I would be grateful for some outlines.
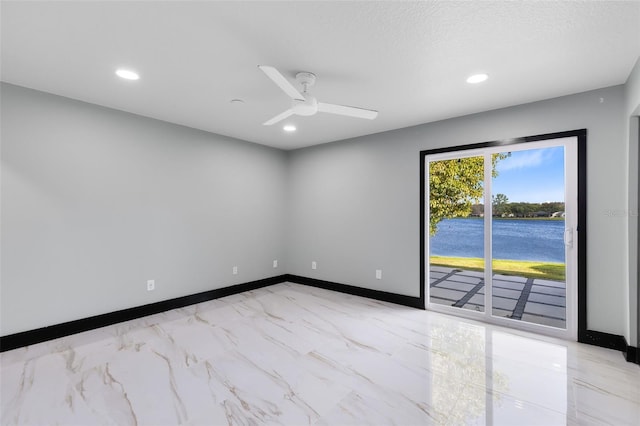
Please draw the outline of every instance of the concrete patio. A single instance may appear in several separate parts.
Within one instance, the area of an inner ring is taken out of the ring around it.
[[[493,278],[493,315],[539,324],[561,328],[565,328],[566,318],[566,287],[564,282],[495,274]],[[430,266],[430,302],[478,311],[484,311],[484,273],[437,266]]]

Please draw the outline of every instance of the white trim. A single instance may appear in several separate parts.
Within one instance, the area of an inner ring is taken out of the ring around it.
[[[492,251],[492,231],[493,221],[492,212],[493,214],[491,194],[492,196],[492,154],[485,150],[484,157],[484,216],[483,220],[484,226],[484,257],[485,261],[484,274],[485,286],[484,284],[485,304],[485,312],[491,313],[493,309],[492,262],[493,258]]]

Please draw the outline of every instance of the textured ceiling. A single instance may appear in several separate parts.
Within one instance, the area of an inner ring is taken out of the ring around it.
[[[640,2],[292,2],[169,2],[165,1],[39,2],[1,2],[1,76],[3,81],[163,120],[284,149],[308,146],[624,83],[640,53]],[[274,66],[292,81],[297,71],[315,72],[319,82],[310,90],[321,101],[379,110],[379,117],[373,121],[323,114],[307,117],[293,117],[285,122],[297,124],[298,132],[285,134],[281,125],[264,126],[260,123],[289,108],[289,100],[256,66],[262,64]],[[125,66],[139,71],[141,79],[133,83],[115,77],[114,69]],[[490,74],[488,82],[469,86],[464,79],[480,71]],[[230,104],[235,97],[246,101],[242,105]]]

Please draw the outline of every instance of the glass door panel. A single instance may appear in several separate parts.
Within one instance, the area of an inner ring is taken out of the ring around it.
[[[492,315],[520,321],[564,329],[566,325],[566,308],[565,215],[565,152],[564,145],[499,153],[491,185],[492,214],[491,227],[492,253]]]
[[[429,216],[429,259],[428,263],[430,280],[429,303],[480,312],[485,312],[484,290],[485,250],[484,211],[482,201],[484,197],[484,156],[474,156],[432,161],[428,162],[429,176],[429,192],[428,196]]]

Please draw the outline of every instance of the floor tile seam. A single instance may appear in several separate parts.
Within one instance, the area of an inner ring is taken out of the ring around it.
[[[531,293],[530,293],[528,301],[533,303],[544,304],[548,304],[552,305],[556,303],[561,303],[562,301],[566,301],[566,298],[559,298],[562,300],[553,300],[554,303],[547,302],[541,301],[531,300]],[[540,295],[536,295],[536,297],[538,296]],[[542,296],[546,296],[548,295],[544,295]],[[559,306],[563,306],[565,305],[561,305]]]
[[[457,293],[461,293],[464,295],[469,293],[468,291],[462,290],[457,290],[452,288],[442,287],[438,287],[438,289],[443,290],[451,291],[455,291]],[[462,298],[459,298],[455,300],[459,300]]]
[[[430,286],[435,286],[441,282],[446,280],[448,278],[456,274],[457,269],[453,269],[452,271],[448,273],[443,277],[430,284]]]
[[[521,289],[517,289],[512,287],[507,287],[496,285],[492,285],[492,288],[496,289],[514,291],[519,292],[523,291]],[[443,281],[448,283],[463,284],[473,286],[477,285],[475,284],[470,283],[466,282],[454,281],[446,280],[448,281]],[[437,287],[441,288],[443,287],[439,286]],[[483,286],[484,288],[484,283]]]
[[[448,280],[440,282],[434,286],[439,286],[437,287],[441,288],[440,284],[446,283],[450,283],[453,285],[459,285],[461,284],[470,286],[475,287],[478,283],[479,282],[474,283],[458,281]],[[483,280],[481,279],[480,279],[478,280]]]
[[[531,294],[535,294],[547,296],[552,297],[566,298],[566,295],[559,295],[548,293],[536,291],[534,291],[532,289]]]
[[[565,318],[563,318],[538,314],[526,311],[522,314],[524,315],[525,314],[533,316],[542,318],[546,318],[555,320],[567,322]]]
[[[452,281],[443,281],[445,282],[441,282],[435,287],[440,288],[448,288],[443,286],[447,285],[459,291],[469,291],[479,283],[458,282]],[[464,289],[466,288],[470,288],[468,290]]]
[[[521,293],[524,290],[520,289],[511,288],[496,286],[492,286],[492,289],[504,290],[509,291]]]
[[[451,280],[447,279],[446,281],[453,281],[457,278],[464,278],[470,280],[483,280],[486,278],[483,276],[464,275],[456,274],[452,275],[448,274],[444,276],[446,276],[449,278],[454,278]],[[491,281],[493,283],[499,283],[505,285],[513,284],[524,285],[527,281],[514,281],[510,280],[496,279],[492,278]],[[533,284],[540,287],[557,288],[561,288],[563,287],[545,285],[543,284]],[[526,280],[530,278],[523,277],[521,277]],[[443,279],[443,277],[437,279]],[[535,278],[531,278],[531,279],[535,280]]]
[[[484,275],[482,276],[475,276],[467,275],[457,274],[452,277],[454,278],[463,278],[469,280],[483,280],[485,279]]]
[[[548,286],[537,284],[534,283],[533,286],[542,289],[542,291],[547,290],[561,291],[566,292],[566,286],[562,287],[554,286]]]
[[[432,296],[431,295],[431,299],[445,300],[448,301],[455,302],[460,299],[450,299],[442,297]]]
[[[566,306],[564,305],[559,305],[551,303],[541,302],[529,300],[527,302],[528,305],[529,303],[538,305],[554,307],[561,308],[566,308]]]
[[[463,306],[473,298],[484,285],[484,280],[482,280],[477,284],[476,284],[474,288],[470,290],[460,299],[455,303],[451,306],[457,307],[461,307]]]
[[[533,301],[529,299],[526,303],[531,303],[539,305],[549,306],[561,308],[566,308],[566,306],[564,305],[557,305],[552,303]],[[512,301],[516,301],[519,299],[511,298],[512,297],[496,296],[494,294],[493,299],[498,299]],[[453,299],[447,299],[442,297],[436,296],[432,296],[432,298],[436,298],[448,300],[452,300],[456,301]],[[447,290],[462,292],[463,291],[444,288]],[[482,293],[475,293],[478,294],[484,294]],[[503,308],[499,308],[503,310],[505,309]],[[481,305],[484,306],[484,304]],[[475,303],[478,304],[480,303]]]
[[[440,283],[436,286],[432,286],[431,288],[444,289],[452,290],[454,291],[465,292],[465,293],[470,291],[474,289],[477,284],[465,283],[456,283],[446,282],[451,284],[448,285],[448,286],[444,283]],[[471,288],[467,289],[456,286],[459,284],[464,284],[469,286]],[[441,285],[444,284],[446,285]]]
[[[554,316],[549,316],[533,313],[528,311],[524,311],[523,315],[525,314],[541,318],[545,318],[559,321],[566,322],[565,318],[556,317]],[[471,302],[467,302],[466,304],[461,307],[456,307],[459,309],[464,309],[475,311],[468,308],[469,307],[475,307],[484,308],[480,310],[476,309],[474,310],[478,312],[484,312],[485,305]],[[506,312],[512,312],[512,310],[508,309],[492,307],[495,310]],[[454,302],[454,300],[434,297],[432,299],[445,300],[448,302]],[[521,319],[519,320],[509,317],[508,318],[518,321],[522,321]],[[451,305],[444,305],[449,306],[454,307]]]
[[[500,299],[513,301],[517,301],[519,299],[515,298],[502,296],[492,295],[492,298],[495,299]]]

